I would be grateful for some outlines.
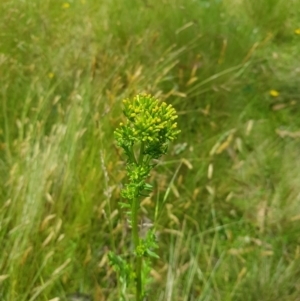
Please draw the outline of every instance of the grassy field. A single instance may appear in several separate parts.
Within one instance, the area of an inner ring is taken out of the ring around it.
[[[68,295],[78,292],[87,296],[78,300],[109,301],[118,300],[117,277],[107,261],[107,251],[113,250],[122,255],[131,245],[130,229],[118,204],[121,185],[125,181],[124,158],[114,141],[113,132],[121,120],[121,100],[146,91],[173,105],[179,113],[178,126],[182,132],[152,174],[150,181],[155,187],[154,195],[142,201],[141,218],[156,223],[160,258],[156,261],[152,273],[149,301],[300,301],[300,296],[300,62],[300,5],[298,0],[210,0],[125,0],[84,0],[56,1],[2,0],[0,6],[0,301],[40,301],[76,300]],[[154,208],[158,201],[163,213],[154,221]]]

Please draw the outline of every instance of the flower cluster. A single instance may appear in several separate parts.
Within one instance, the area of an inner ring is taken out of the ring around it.
[[[174,140],[180,131],[177,128],[176,118],[178,117],[174,108],[170,105],[168,105],[164,102],[160,104],[158,100],[149,95],[138,95],[131,101],[127,99],[123,100],[124,108],[124,114],[128,120],[126,124],[121,123],[119,128],[115,131],[116,139],[119,145],[128,153],[130,148],[137,142],[144,143],[144,154],[148,155],[152,158],[157,158],[166,153],[167,149],[167,142]]]

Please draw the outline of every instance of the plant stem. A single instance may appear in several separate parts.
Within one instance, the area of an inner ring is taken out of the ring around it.
[[[131,151],[131,158],[130,156],[131,161],[135,163],[136,164],[138,164],[135,157],[134,153],[134,149],[132,144]]]
[[[137,257],[136,260],[137,260],[136,263],[137,276],[136,291],[136,301],[142,301],[143,297],[143,295],[142,290],[143,292],[142,283],[142,279],[141,275],[142,267],[142,257]]]
[[[137,196],[133,199],[132,204],[132,209],[131,207],[132,213],[132,233],[135,250],[139,245],[140,239],[139,240],[138,227],[138,198]],[[136,255],[136,301],[141,301],[142,287],[141,268],[142,270],[142,257]]]
[[[139,158],[138,164],[141,165],[143,163],[144,153],[144,142],[141,143]]]
[[[136,191],[135,197],[132,201],[131,213],[132,219],[132,233],[135,250],[136,250],[140,243],[140,240],[138,230],[138,224],[139,194],[139,188],[137,188]],[[141,275],[142,267],[142,257],[137,254],[136,255],[136,270],[135,268],[136,276],[136,301],[142,301],[142,279]],[[141,144],[139,158],[137,164],[142,166],[143,162],[144,152],[144,143],[142,142]]]

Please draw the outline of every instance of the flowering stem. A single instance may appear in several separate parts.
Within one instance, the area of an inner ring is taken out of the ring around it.
[[[143,163],[144,153],[144,146],[145,146],[144,142],[141,142],[140,152],[139,156],[139,160],[138,164],[141,165]]]
[[[135,250],[137,249],[140,243],[140,240],[138,230],[138,216],[139,202],[138,204],[139,198],[139,187],[137,187],[134,199],[132,201],[132,205],[131,209],[132,213],[132,233]],[[136,301],[141,301],[142,299],[142,278],[141,274],[142,268],[142,257],[137,254],[136,255],[136,270],[135,268],[136,276]],[[142,142],[141,144],[139,157],[137,165],[142,165],[143,163],[144,151],[144,143]]]
[[[136,165],[137,163],[136,158],[135,158],[133,145],[132,144],[131,151],[131,158],[130,156],[131,161],[135,163]]]
[[[135,251],[139,245],[140,241],[138,233],[138,197],[137,197],[133,199],[132,208],[132,232]],[[141,300],[142,282],[141,274],[142,262],[142,257],[136,255],[136,265],[135,269],[136,277],[136,301],[140,301]]]
[[[137,272],[136,295],[136,301],[142,301],[143,297],[142,290],[143,285],[142,284],[142,279],[141,275],[142,267],[142,257],[137,257],[136,268]]]
[[[136,196],[132,201],[132,209],[131,207],[132,215],[132,234],[135,250],[139,246],[140,242],[138,231],[138,196]],[[136,258],[136,270],[135,268],[136,276],[136,301],[140,301],[141,299],[142,284],[141,273],[142,263],[142,259],[139,255]]]
[[[175,110],[172,106],[165,103],[161,103],[150,95],[145,95],[141,94],[136,96],[131,100],[127,99],[123,100],[124,108],[123,112],[127,119],[126,123],[120,123],[120,127],[115,130],[115,135],[118,145],[123,148],[127,156],[127,165],[126,169],[128,173],[129,182],[121,192],[122,197],[128,200],[129,204],[121,203],[123,207],[127,208],[131,211],[129,216],[132,228],[132,238],[134,245],[134,251],[135,261],[130,262],[135,265],[130,266],[121,257],[111,253],[110,256],[110,261],[117,271],[123,272],[120,276],[120,281],[127,286],[127,280],[132,279],[132,275],[135,274],[136,294],[136,301],[141,301],[144,299],[145,287],[143,280],[149,272],[149,265],[148,261],[142,261],[145,255],[157,258],[159,256],[152,251],[159,246],[157,246],[153,232],[149,231],[145,239],[139,238],[138,217],[140,202],[139,203],[140,196],[147,196],[152,190],[152,186],[145,182],[155,164],[151,164],[152,160],[157,159],[167,152],[168,142],[174,140],[180,131],[176,129],[177,124],[174,120],[178,117]],[[137,145],[140,147],[139,153],[135,152]]]

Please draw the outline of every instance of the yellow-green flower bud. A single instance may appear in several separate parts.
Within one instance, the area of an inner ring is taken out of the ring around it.
[[[123,100],[124,108],[124,113],[127,118],[127,124],[120,123],[120,128],[115,131],[118,144],[129,152],[132,147],[135,143],[144,143],[144,152],[152,158],[157,158],[167,151],[167,142],[174,139],[180,131],[176,130],[177,124],[174,120],[178,117],[175,110],[171,105],[167,105],[165,102],[161,103],[150,95],[141,94],[134,97],[133,100],[125,99]]]

